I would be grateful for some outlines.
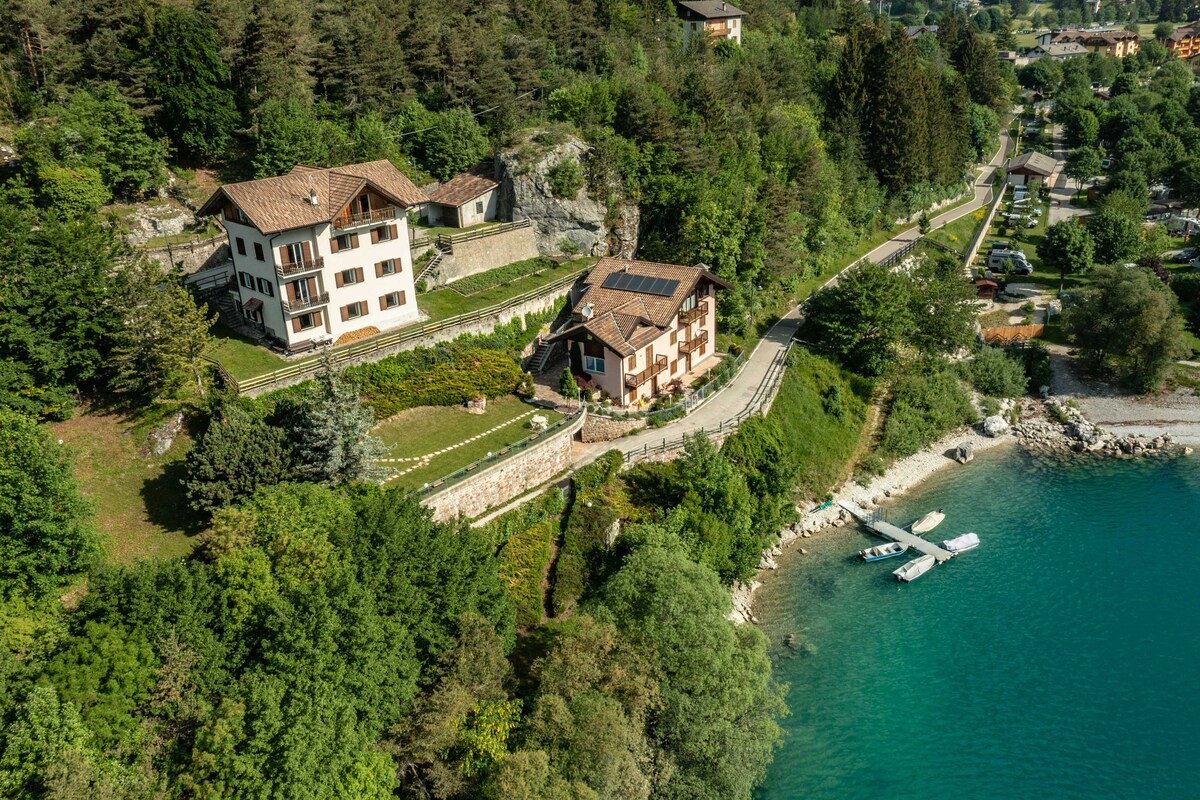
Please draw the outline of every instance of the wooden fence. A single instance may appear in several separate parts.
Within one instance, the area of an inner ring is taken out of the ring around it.
[[[1028,325],[1006,326],[981,328],[981,335],[984,342],[988,344],[1008,344],[1040,337],[1044,335],[1045,329],[1045,324],[1032,324]]]

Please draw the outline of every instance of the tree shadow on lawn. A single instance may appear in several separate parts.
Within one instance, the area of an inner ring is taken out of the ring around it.
[[[162,473],[143,482],[140,492],[148,518],[152,523],[168,530],[180,532],[190,538],[208,529],[208,519],[190,507],[182,481],[186,475],[185,462],[181,459],[164,464]]]

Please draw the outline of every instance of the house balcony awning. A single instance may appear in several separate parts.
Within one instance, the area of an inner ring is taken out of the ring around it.
[[[257,298],[252,298],[243,305],[244,310],[252,313],[258,311],[263,308],[263,303],[261,299]]]

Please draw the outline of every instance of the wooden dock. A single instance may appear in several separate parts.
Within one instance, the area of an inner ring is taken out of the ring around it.
[[[839,500],[839,505],[849,512],[857,519],[878,534],[890,540],[904,544],[923,554],[931,555],[940,563],[952,558],[956,555],[916,535],[902,529],[884,520],[878,512],[874,513],[865,511],[854,503]]]

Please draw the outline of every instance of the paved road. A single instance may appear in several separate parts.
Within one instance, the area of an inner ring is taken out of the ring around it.
[[[1063,163],[1067,154],[1067,150],[1064,140],[1064,131],[1063,126],[1056,124],[1052,126],[1053,156],[1060,161],[1059,174],[1055,184],[1050,190],[1050,196],[1052,201],[1049,212],[1048,225],[1052,225],[1061,221],[1085,214],[1087,210],[1073,206],[1070,202],[1078,188],[1062,173]]]
[[[750,406],[768,374],[771,364],[792,339],[801,322],[801,306],[791,310],[767,332],[751,354],[739,375],[723,390],[685,418],[657,429],[648,429],[631,436],[610,442],[575,445],[574,460],[577,467],[589,463],[603,453],[614,448],[628,453],[704,429],[713,430],[723,422],[735,418]],[[958,219],[986,206],[990,200],[989,183],[994,172],[1003,162],[1010,146],[1008,134],[1004,132],[1001,137],[1001,145],[994,157],[978,172],[973,200],[930,219],[933,228]],[[869,252],[865,258],[875,261],[880,260],[920,237],[919,227],[911,227]],[[824,285],[833,285],[842,273],[838,273]]]

